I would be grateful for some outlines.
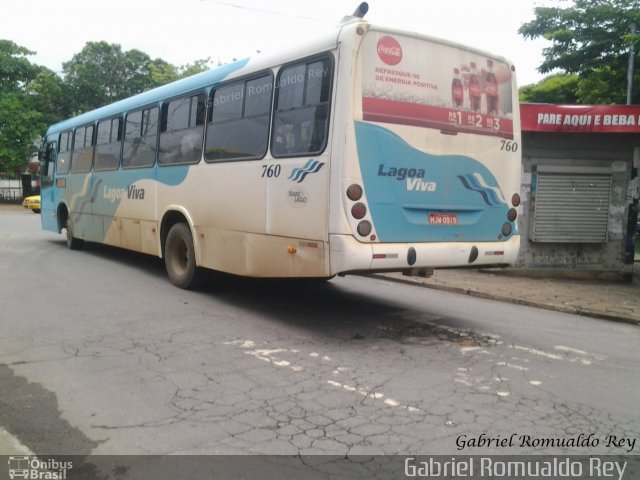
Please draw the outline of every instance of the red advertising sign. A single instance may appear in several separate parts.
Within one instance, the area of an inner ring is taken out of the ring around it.
[[[509,139],[513,139],[513,123],[511,119],[479,113],[420,104],[414,104],[400,101],[363,97],[363,103],[364,119],[370,121],[392,123],[397,123],[439,129],[446,131],[472,133],[501,136]]]
[[[364,120],[432,128],[454,133],[459,132],[513,138],[512,72],[509,65],[500,59],[486,57],[479,53],[449,44],[398,35],[370,32],[364,40],[362,48],[362,103]]]
[[[640,106],[621,106],[597,105],[593,106],[522,103],[520,106],[522,130],[534,132],[580,132],[603,133],[635,133],[640,132]]]

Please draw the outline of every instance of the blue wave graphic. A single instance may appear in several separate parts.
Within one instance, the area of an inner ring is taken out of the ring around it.
[[[476,192],[481,195],[485,203],[490,206],[498,206],[503,204],[504,202],[499,199],[496,193],[493,189],[481,185],[473,174],[467,174],[465,175],[458,175],[457,179],[458,178],[466,189]]]
[[[310,159],[303,168],[295,168],[292,172],[288,179],[293,181],[297,183],[301,183],[305,178],[309,174],[318,172],[325,164],[314,159]]]

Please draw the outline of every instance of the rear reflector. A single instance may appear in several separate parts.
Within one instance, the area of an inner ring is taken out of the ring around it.
[[[398,258],[398,254],[396,253],[392,253],[386,254],[382,253],[380,254],[373,254],[373,259],[396,259]]]

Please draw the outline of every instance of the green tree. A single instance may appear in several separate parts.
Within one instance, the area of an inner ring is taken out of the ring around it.
[[[32,64],[27,57],[35,53],[8,40],[0,40],[0,175],[16,177],[25,169],[27,159],[37,147],[36,142],[44,133],[48,125],[68,117],[150,89],[205,70],[209,67],[209,59],[199,60],[177,68],[162,59],[152,59],[145,53],[135,49],[123,53],[120,45],[103,42],[90,42],[68,62],[63,64],[64,80],[49,69]]]
[[[0,175],[15,179],[25,168],[27,159],[37,147],[35,142],[42,134],[47,123],[59,118],[58,110],[60,106],[62,87],[61,80],[48,69],[31,64],[27,57],[35,53],[8,40],[0,40]],[[54,86],[60,90],[55,90]]]
[[[161,59],[152,59],[145,53],[135,49],[124,52],[120,45],[102,42],[88,42],[79,53],[75,54],[70,61],[63,63],[64,79],[71,94],[71,108],[74,113],[81,113],[139,93],[206,69],[210,59],[197,61],[178,68]]]
[[[72,109],[74,113],[80,113],[133,95],[156,86],[150,72],[151,59],[147,54],[135,49],[123,53],[121,45],[101,42],[88,42],[79,53],[75,54],[70,61],[63,63],[63,70],[65,81],[72,95]]]
[[[69,97],[68,90],[62,78],[52,71],[45,67],[38,66],[36,76],[29,82],[25,84],[25,92],[30,100],[33,107],[41,114],[44,127],[52,124],[70,116],[71,112],[69,104]]]
[[[555,74],[544,78],[543,80],[536,84],[522,86],[519,90],[520,102],[547,103],[570,104],[578,103],[578,87],[580,79],[576,74]]]
[[[155,59],[149,62],[148,68],[151,82],[154,86],[160,86],[177,80],[179,77],[176,67],[161,59]]]
[[[0,39],[0,93],[12,91],[18,91],[24,83],[35,77],[36,72],[34,67],[26,57],[35,53],[8,40]]]
[[[535,19],[521,26],[518,32],[526,38],[532,39],[542,37],[550,41],[552,46],[543,49],[544,60],[538,69],[542,73],[547,73],[557,70],[578,75],[579,79],[576,94],[578,103],[626,103],[628,54],[630,45],[640,45],[640,35],[631,33],[635,24],[640,31],[640,0],[574,0],[572,5],[566,8],[554,7],[535,7]],[[640,92],[634,89],[634,101],[640,100]],[[639,84],[640,75],[636,74],[634,83]],[[556,0],[565,4],[567,0]]]
[[[211,61],[210,57],[205,59],[200,59],[188,64],[180,66],[178,69],[178,74],[179,78],[183,78],[206,71],[211,68]]]

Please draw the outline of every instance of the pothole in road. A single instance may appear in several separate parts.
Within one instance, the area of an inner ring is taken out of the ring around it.
[[[443,342],[452,343],[462,347],[489,347],[502,344],[500,336],[487,333],[453,327],[437,323],[431,320],[420,322],[404,318],[400,323],[392,324],[378,325],[373,333],[377,338],[385,338],[398,341],[404,344],[437,345]]]

